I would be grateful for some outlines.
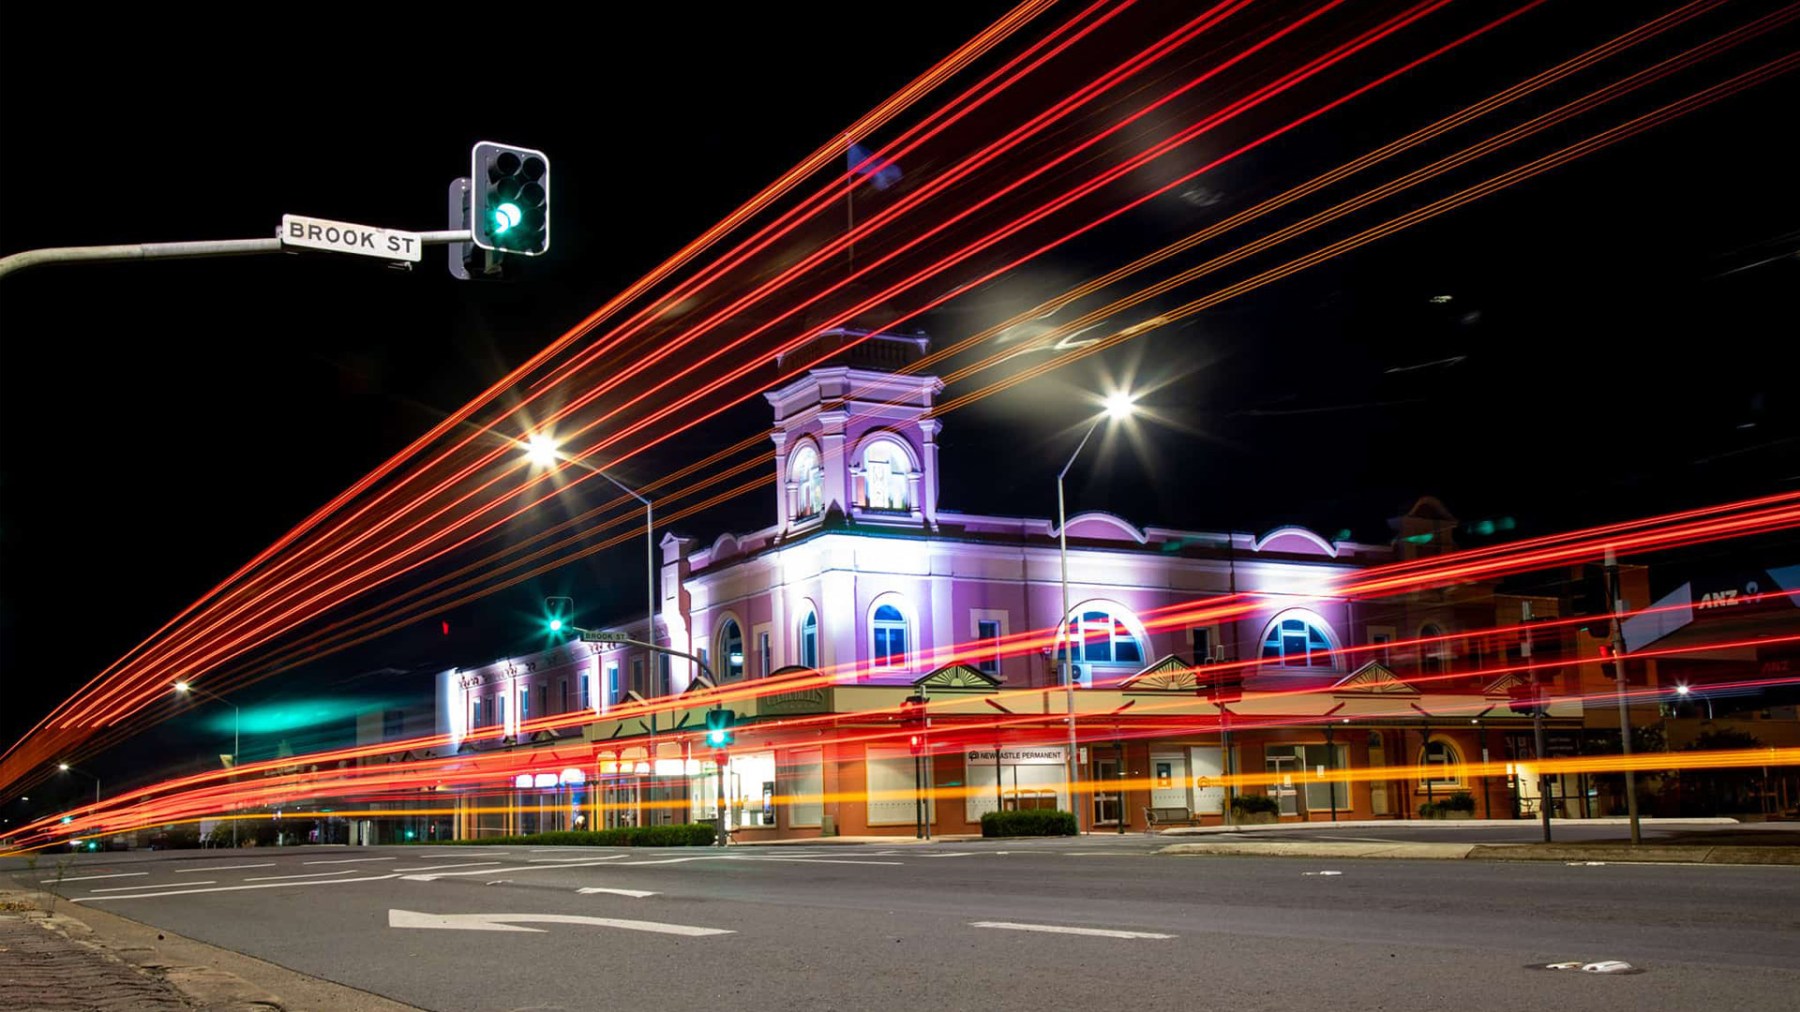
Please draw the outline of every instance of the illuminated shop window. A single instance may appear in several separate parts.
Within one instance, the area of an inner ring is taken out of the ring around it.
[[[903,449],[888,439],[871,443],[864,452],[863,471],[865,502],[868,508],[878,510],[906,510],[910,507],[909,496],[909,476],[911,472],[909,457]]]
[[[1290,667],[1332,667],[1336,664],[1331,638],[1325,628],[1308,615],[1290,612],[1279,617],[1269,625],[1263,637],[1261,659]]]
[[[877,668],[896,668],[906,666],[906,648],[908,633],[908,624],[903,614],[892,605],[883,605],[875,610],[872,620],[872,665]]]

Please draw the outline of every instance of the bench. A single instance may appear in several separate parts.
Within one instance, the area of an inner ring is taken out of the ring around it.
[[[1146,824],[1146,832],[1154,832],[1167,826],[1184,825],[1200,825],[1199,820],[1188,807],[1146,807],[1144,811]]]

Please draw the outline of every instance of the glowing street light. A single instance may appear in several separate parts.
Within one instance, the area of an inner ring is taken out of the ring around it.
[[[99,805],[101,797],[101,781],[97,776],[75,767],[66,762],[60,762],[57,767],[59,771],[78,773],[93,780],[95,785],[95,804]]]
[[[199,688],[184,680],[178,680],[172,684],[177,693],[184,696],[195,693],[207,696],[232,707],[234,711],[234,747],[232,755],[232,768],[236,769],[240,756],[241,711],[237,705],[219,694]],[[232,818],[232,836],[234,850],[238,845],[238,819]]]
[[[1105,410],[1095,418],[1057,478],[1059,556],[1061,568],[1061,617],[1059,626],[1062,639],[1061,664],[1067,713],[1068,749],[1067,761],[1069,800],[1079,830],[1081,819],[1075,790],[1078,777],[1078,752],[1072,670],[1072,637],[1069,631],[1069,601],[1066,529],[1067,524],[1064,483],[1067,474],[1093,434],[1103,422],[1125,420],[1135,412],[1135,398],[1127,391],[1118,391],[1106,397],[1103,404]]]
[[[546,433],[535,433],[526,441],[526,450],[527,456],[531,463],[540,467],[548,467],[553,465],[559,460],[558,441],[552,436]]]

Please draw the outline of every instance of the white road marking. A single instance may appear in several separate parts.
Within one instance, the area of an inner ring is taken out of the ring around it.
[[[487,861],[485,862],[469,862],[450,864],[401,868],[394,869],[395,872],[420,872],[444,869],[463,868],[482,866],[490,866],[500,864],[500,861]]]
[[[584,887],[577,890],[578,894],[609,894],[625,896],[633,898],[644,898],[659,895],[659,893],[651,891],[601,887]]]
[[[302,878],[316,878],[346,874],[352,870],[347,869],[337,871],[314,873],[274,876],[248,877],[242,881],[255,882]]]
[[[334,879],[300,882],[268,882],[250,885],[217,886],[206,888],[188,889],[110,896],[91,896],[74,898],[71,902],[82,903],[181,895],[197,893],[208,893],[276,888],[291,888],[309,886],[345,884],[385,880],[401,877],[395,873],[375,876],[347,879]]]
[[[390,857],[376,857],[330,860],[308,861],[302,863],[306,865],[319,865],[387,861],[397,860],[397,858],[389,856]]]
[[[975,856],[976,852],[952,852],[950,853],[935,853],[919,854],[915,856],[923,858],[953,858],[971,856]]]
[[[573,915],[541,914],[460,914],[444,915],[389,909],[389,927],[464,930],[543,932],[541,928],[517,926],[523,923],[578,924],[693,937],[736,933],[730,930],[643,921]]]
[[[856,865],[902,866],[903,862],[891,861],[848,860],[819,858],[793,857],[744,857],[731,856],[722,858],[728,860],[751,861],[762,861]]]
[[[253,863],[180,869],[175,870],[174,874],[200,873],[214,871],[245,869],[277,866],[273,861],[266,863]]]
[[[410,874],[403,876],[408,881],[433,881],[439,878],[502,872],[535,871],[550,870],[560,868],[592,866],[621,858],[625,855],[609,855],[602,857],[589,859],[579,863],[562,863],[551,865],[525,865],[497,868],[488,867],[466,871],[450,871],[438,873]]]
[[[49,879],[41,880],[41,884],[51,884],[116,878],[123,877],[137,877],[148,876],[150,872],[137,872],[133,873],[123,873],[70,877],[66,877],[59,879]]]
[[[96,888],[89,891],[95,893],[129,891],[133,889],[148,889],[171,888],[177,886],[207,885],[214,884],[216,880],[200,880],[198,881],[174,882],[161,885],[147,884],[134,884],[133,886]]]
[[[1129,939],[1171,939],[1178,936],[1168,934],[1048,925],[1040,925],[1006,922],[984,922],[971,922],[971,927],[1093,936]]]

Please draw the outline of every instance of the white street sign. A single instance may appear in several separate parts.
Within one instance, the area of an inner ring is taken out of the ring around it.
[[[422,260],[423,239],[416,233],[288,214],[283,215],[279,238],[284,247],[295,247],[376,257],[391,261],[398,260],[416,262]]]
[[[541,928],[515,926],[523,923],[576,924],[688,936],[704,936],[736,933],[730,930],[644,921],[573,915],[543,914],[435,914],[389,909],[389,927],[436,929],[519,932],[543,932]]]
[[[628,641],[628,634],[619,632],[589,631],[581,633],[582,641],[592,643],[623,643]]]

